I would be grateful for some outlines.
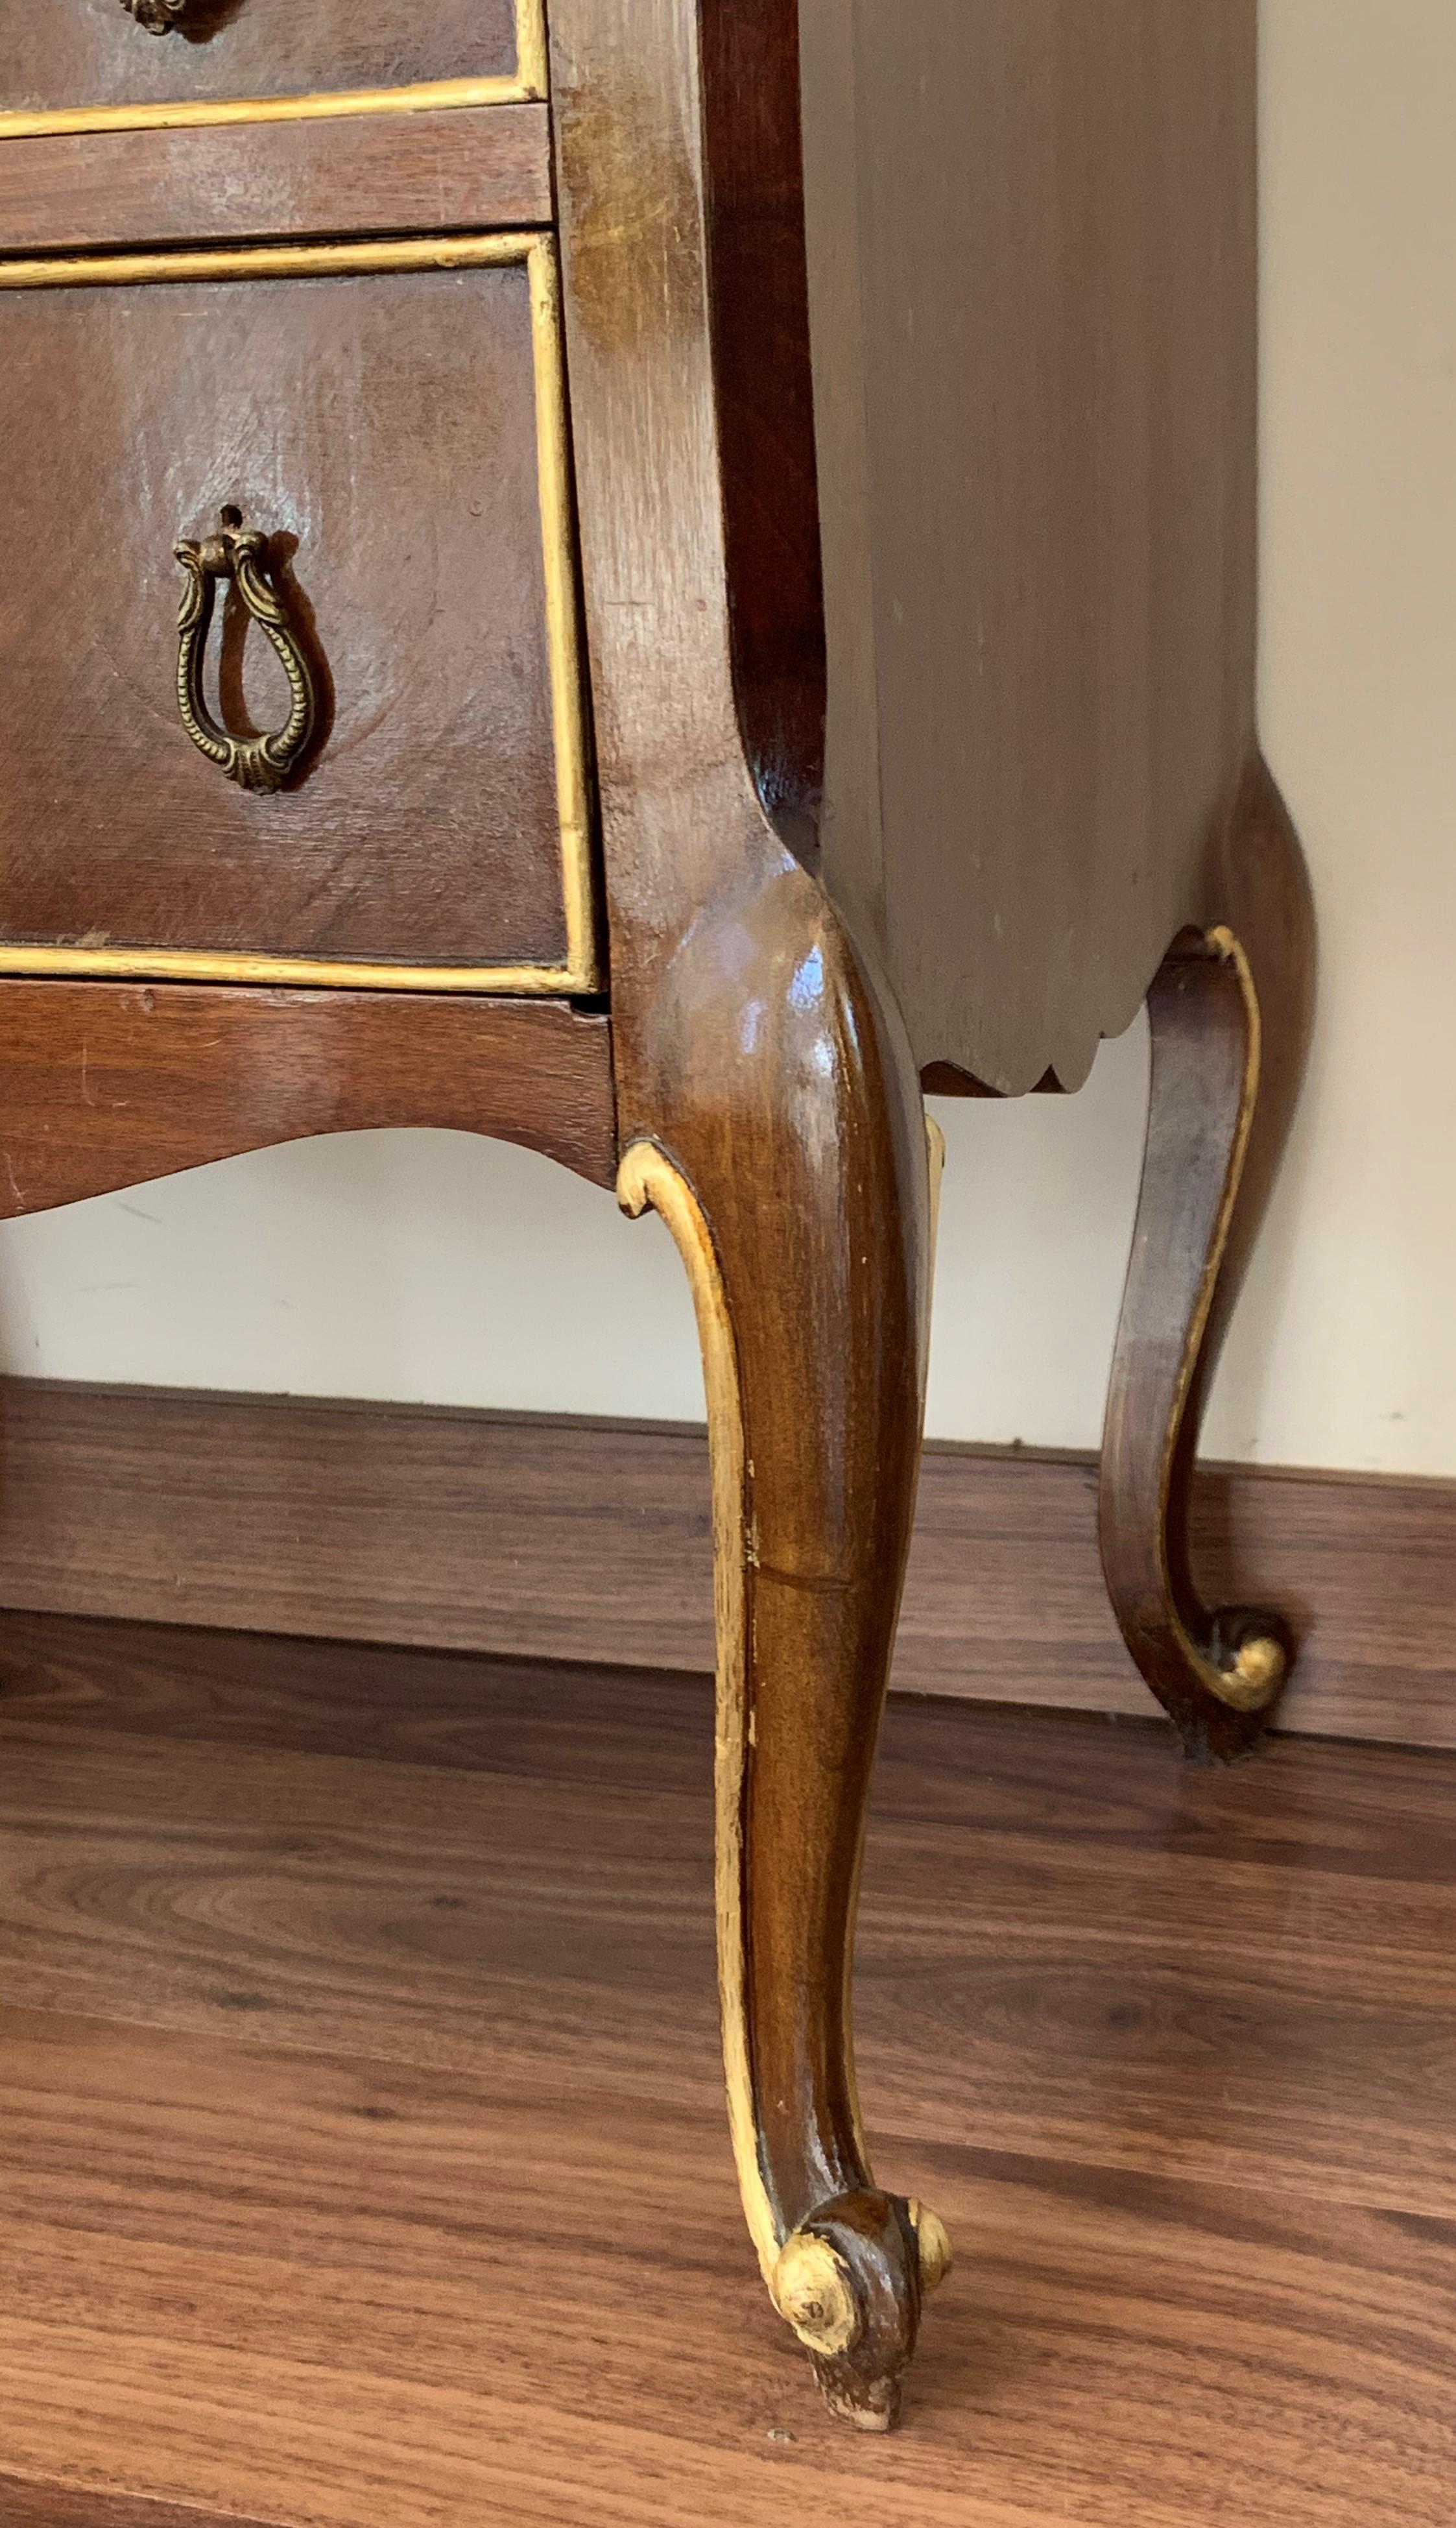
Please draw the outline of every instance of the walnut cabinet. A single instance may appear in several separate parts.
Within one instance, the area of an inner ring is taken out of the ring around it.
[[[865,1805],[913,1505],[921,1427],[937,1155],[921,1093],[1067,1092],[1148,998],[1155,1049],[1146,1172],[1109,1412],[1103,1490],[1104,1561],[1129,1649],[1196,1755],[1232,1757],[1258,1738],[1291,1652],[1275,1617],[1203,1605],[1186,1561],[1186,1496],[1202,1395],[1289,1122],[1310,1020],[1313,928],[1300,852],[1260,754],[1254,714],[1255,0],[52,0],[9,10],[0,77],[0,429],[9,497],[0,627],[0,1209],[21,1214],[286,1138],[378,1125],[442,1125],[527,1141],[670,1225],[693,1282],[710,1404],[719,1639],[717,1899],[729,2115],[748,2223],[769,2291],[850,2422],[885,2428],[950,2243],[932,2210],[875,2185],[853,2080],[848,1975]]]

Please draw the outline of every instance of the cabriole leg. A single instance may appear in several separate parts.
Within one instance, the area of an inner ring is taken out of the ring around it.
[[[1287,1675],[1293,1646],[1279,1618],[1245,1606],[1209,1610],[1195,1587],[1189,1563],[1189,1496],[1204,1399],[1284,1147],[1304,1068],[1313,1014],[1314,923],[1304,858],[1273,781],[1261,762],[1247,778],[1222,849],[1214,892],[1218,921],[1175,941],[1149,993],[1152,1058],[1149,1127],[1133,1246],[1114,1362],[1102,1457],[1099,1530],[1108,1588],[1126,1643],[1145,1679],[1175,1721],[1190,1757],[1231,1761],[1258,1742]]]
[[[809,2348],[831,2408],[866,2430],[893,2424],[925,2291],[947,2269],[949,2246],[933,2215],[877,2189],[867,2162],[857,2103],[850,2014],[852,1947],[865,1811],[912,1516],[923,1402],[930,1193],[919,1088],[828,914],[802,881],[785,892],[809,929],[765,922],[748,974],[738,932],[731,1041],[718,1026],[728,1005],[709,991],[697,1051],[680,1076],[696,1085],[654,1135],[627,1148],[618,1192],[633,1214],[651,1204],[672,1229],[692,1280],[704,1359],[712,1454],[718,1641],[717,1897],[725,2058],[733,2138],[747,2216],[772,2300]]]

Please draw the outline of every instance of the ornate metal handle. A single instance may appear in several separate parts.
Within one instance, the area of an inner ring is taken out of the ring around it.
[[[187,0],[122,0],[122,5],[141,26],[156,34],[164,34],[178,26],[187,4]]]
[[[178,542],[174,553],[187,575],[179,615],[178,700],[182,723],[198,750],[246,790],[276,792],[299,761],[311,740],[317,717],[317,694],[308,662],[288,625],[283,603],[263,574],[267,537],[243,526],[237,510],[222,511],[222,532],[201,542]],[[266,632],[284,667],[293,699],[286,725],[275,733],[237,738],[211,719],[202,695],[202,666],[218,579],[233,579],[250,617]]]

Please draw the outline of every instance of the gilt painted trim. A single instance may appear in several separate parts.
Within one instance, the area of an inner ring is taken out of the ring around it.
[[[651,1207],[665,1223],[677,1244],[692,1290],[702,1360],[708,1423],[713,1537],[713,1585],[717,1662],[715,1744],[715,1895],[723,2051],[730,2130],[745,2215],[765,2283],[778,2305],[778,2268],[784,2244],[760,2166],[747,2005],[744,1806],[750,1751],[747,1670],[747,1466],[739,1362],[723,1280],[710,1230],[692,1187],[664,1152],[652,1141],[639,1139],[624,1152],[618,1175],[618,1201],[633,1219]]]

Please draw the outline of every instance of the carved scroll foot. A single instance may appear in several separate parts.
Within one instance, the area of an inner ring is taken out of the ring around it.
[[[893,2425],[926,2292],[950,2263],[945,2233],[931,2215],[875,2187],[858,2120],[850,2025],[850,1972],[865,1808],[909,1543],[919,1452],[927,1304],[930,1183],[918,1085],[817,892],[797,872],[730,935],[731,957],[684,974],[684,1055],[661,1135],[627,1148],[618,1192],[632,1214],[651,1204],[672,1229],[693,1283],[705,1370],[712,1463],[719,1675],[716,1742],[717,1901],[724,2050],[732,2133],[745,2209],[770,2297],[810,2352],[831,2410],[868,2431]]]
[[[1188,1544],[1189,1495],[1204,1398],[1287,1136],[1306,1058],[1313,1010],[1314,929],[1308,882],[1298,841],[1263,764],[1250,772],[1222,848],[1215,894],[1222,920],[1176,940],[1149,994],[1153,1073],[1148,1134],[1134,1239],[1112,1378],[1102,1458],[1100,1532],[1107,1585],[1129,1651],[1195,1759],[1232,1761],[1259,1741],[1288,1674],[1294,1644],[1278,1616],[1248,1607],[1207,1608],[1191,1577]]]
[[[943,2225],[916,2203],[862,2190],[823,2205],[781,2248],[770,2288],[775,2304],[812,2354],[816,2378],[830,2411],[858,2430],[888,2432],[899,2418],[904,2368],[913,2347],[920,2304],[951,2268],[951,2249]],[[916,2312],[908,2329],[906,2309]]]

